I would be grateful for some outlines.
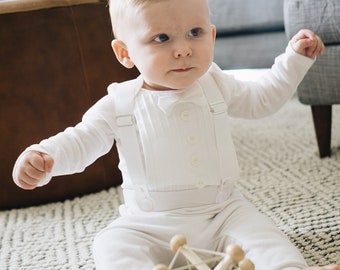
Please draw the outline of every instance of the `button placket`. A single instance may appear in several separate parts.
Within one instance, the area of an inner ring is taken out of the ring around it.
[[[136,198],[136,202],[140,209],[147,212],[152,211],[155,209],[155,203],[151,196],[150,195],[146,187],[138,186],[140,187],[135,187],[137,194]]]
[[[181,119],[184,121],[190,121],[191,119],[191,114],[190,110],[183,110],[180,114]]]
[[[197,167],[201,165],[201,160],[197,155],[193,155],[191,158],[191,165],[194,165],[192,166]]]
[[[206,184],[206,179],[202,175],[202,166],[203,160],[201,154],[199,143],[200,139],[199,131],[200,123],[200,114],[194,113],[196,108],[191,105],[183,107],[178,112],[179,121],[181,122],[181,134],[185,149],[187,149],[186,158],[186,163],[189,167],[192,174],[190,184],[198,188],[203,188]]]
[[[193,145],[197,144],[198,140],[197,136],[193,135],[195,134],[190,133],[187,137],[187,142],[192,145]]]
[[[196,180],[196,184],[195,184],[197,188],[203,188],[205,186],[205,182],[203,178],[199,177],[201,178],[197,178]]]

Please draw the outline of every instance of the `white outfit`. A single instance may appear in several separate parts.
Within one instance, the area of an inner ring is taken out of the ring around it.
[[[28,148],[48,153],[55,161],[52,173],[42,181],[41,185],[48,183],[52,176],[80,172],[102,155],[108,152],[116,139],[119,152],[125,202],[120,208],[121,216],[97,236],[94,243],[94,253],[97,269],[150,269],[158,263],[169,263],[173,255],[168,243],[173,235],[179,233],[186,235],[190,245],[220,251],[230,242],[238,242],[247,252],[247,256],[253,260],[258,270],[300,269],[306,267],[306,263],[298,251],[268,218],[264,217],[233,188],[233,183],[238,177],[237,161],[226,117],[223,126],[216,128],[217,123],[211,111],[211,104],[207,100],[210,91],[220,93],[229,116],[247,118],[257,118],[267,116],[278,110],[292,95],[305,74],[312,64],[313,60],[297,54],[288,46],[285,54],[277,58],[271,70],[257,82],[241,82],[224,73],[214,64],[204,76],[188,89],[169,91],[150,91],[141,89],[142,81],[141,77],[133,81],[109,86],[109,94],[104,97],[85,114],[80,124]],[[132,111],[134,128],[137,132],[138,146],[134,149],[141,158],[141,162],[132,161],[131,152],[120,126],[124,126],[125,117],[131,115],[117,115],[117,101],[133,100]],[[217,134],[220,130],[226,134],[226,143],[221,143]],[[126,86],[132,87],[133,97],[124,95]],[[140,166],[140,171],[134,168]]]

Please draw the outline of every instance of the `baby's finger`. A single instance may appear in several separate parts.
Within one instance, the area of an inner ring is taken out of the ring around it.
[[[37,187],[39,180],[35,179],[32,178],[27,175],[25,175],[22,177],[19,176],[18,181],[16,183],[18,186],[22,188],[27,190],[31,190]]]
[[[315,57],[317,53],[318,44],[317,41],[309,40],[309,44],[310,44],[306,49],[306,56],[310,57],[311,58],[315,58]]]
[[[309,39],[314,40],[316,36],[311,30],[305,29],[301,29],[303,30],[300,30],[297,34],[293,36],[292,40],[295,42],[296,42],[301,39]]]
[[[45,163],[44,159],[40,153],[32,151],[32,152],[29,153],[29,161],[32,166],[38,170],[42,172],[46,171],[45,170]]]
[[[317,51],[318,55],[324,55],[325,51],[325,46],[321,39],[318,39],[318,46]]]
[[[323,43],[319,38],[316,43],[316,45],[314,49],[314,51],[312,51],[310,55],[311,55],[312,58],[314,58],[318,56],[319,55],[323,55],[324,53],[325,48]]]
[[[42,153],[41,154],[41,155],[44,160],[44,170],[46,173],[50,173],[52,170],[54,163],[54,161],[52,157],[46,154]]]
[[[312,41],[308,39],[300,39],[298,40],[297,40],[293,43],[292,44],[294,50],[299,53],[303,55],[307,56],[308,49],[309,49],[312,44]]]
[[[45,171],[41,171],[32,166],[30,166],[26,168],[25,173],[29,178],[35,180],[39,181],[39,180],[44,178],[46,175]]]
[[[33,185],[26,183],[23,181],[19,181],[18,186],[22,188],[23,189],[28,190],[32,190],[36,188],[37,186],[38,185]]]

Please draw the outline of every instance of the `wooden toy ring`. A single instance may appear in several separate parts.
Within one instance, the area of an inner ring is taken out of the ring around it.
[[[226,249],[226,253],[215,252],[201,249],[197,249],[187,246],[187,241],[184,235],[175,235],[170,242],[170,246],[171,250],[175,252],[175,256],[169,266],[161,264],[155,266],[152,270],[180,270],[189,269],[186,267],[194,267],[198,270],[254,270],[255,268],[254,264],[250,260],[246,258],[243,250],[239,246],[235,245],[229,245]],[[203,260],[196,252],[200,252],[205,253],[218,256],[214,259],[211,260],[208,262],[219,261],[215,267],[211,268],[207,265],[207,261]],[[186,266],[178,268],[172,268],[177,258],[180,253],[191,263]]]

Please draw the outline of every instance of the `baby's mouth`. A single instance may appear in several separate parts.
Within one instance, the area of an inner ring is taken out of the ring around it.
[[[172,71],[176,72],[186,72],[191,70],[193,68],[191,67],[187,67],[189,68],[185,68],[175,69]]]

